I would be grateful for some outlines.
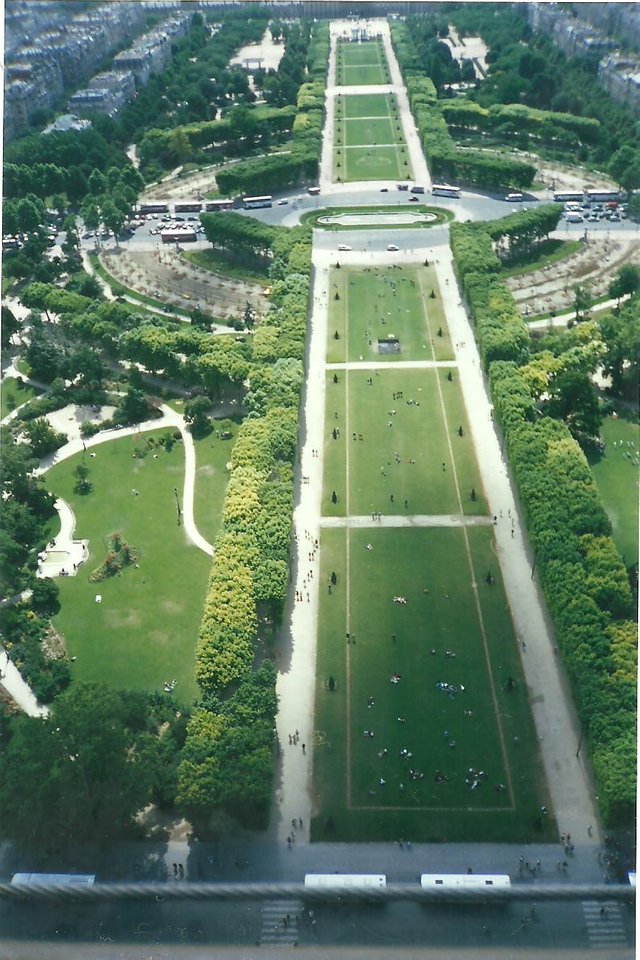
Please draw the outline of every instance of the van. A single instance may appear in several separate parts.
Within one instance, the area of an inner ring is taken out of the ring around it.
[[[518,192],[513,193],[506,194],[505,200],[509,202],[519,202],[524,199],[523,194]]]
[[[581,223],[584,219],[581,213],[574,211],[569,211],[565,213],[565,221],[568,223]]]
[[[423,186],[415,185],[411,188],[411,193],[416,194],[423,194],[425,193],[425,189]]]

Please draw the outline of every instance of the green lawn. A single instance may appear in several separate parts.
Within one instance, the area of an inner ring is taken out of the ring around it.
[[[393,95],[365,95],[338,98],[336,106],[333,159],[334,179],[342,181],[377,179],[409,179],[412,175],[398,113],[397,102]]]
[[[592,468],[606,510],[612,524],[614,540],[628,567],[638,561],[638,463],[640,456],[640,428],[638,424],[619,418],[607,417],[602,426],[602,435],[606,445],[604,455]]]
[[[337,85],[341,86],[380,85],[390,83],[389,74],[384,71],[383,65],[371,63],[358,66],[348,66],[338,67],[337,72],[338,79]]]
[[[339,122],[334,141],[337,147],[345,145],[349,147],[372,145],[394,145],[403,143],[403,136],[399,121],[392,121],[388,116],[378,118],[367,118],[348,120]]]
[[[75,537],[89,539],[90,557],[76,577],[58,579],[62,608],[53,625],[64,636],[70,656],[78,656],[73,666],[74,676],[86,680],[103,680],[118,687],[161,690],[165,681],[177,678],[176,697],[187,703],[198,693],[194,677],[195,646],[211,562],[210,558],[189,543],[177,521],[174,487],[182,490],[184,459],[181,443],[176,443],[170,453],[159,447],[142,458],[133,454],[148,447],[149,439],[162,434],[162,430],[140,436],[126,437],[97,446],[94,458],[82,453],[56,466],[44,476],[49,489],[72,505],[77,520]],[[121,575],[98,583],[89,582],[89,573],[105,559],[105,541],[112,532],[120,532],[138,554],[140,568],[126,567]],[[73,469],[85,457],[93,490],[87,497],[75,495]],[[95,602],[96,594],[103,596],[100,605]]]
[[[372,145],[362,147],[334,148],[334,180],[345,182],[372,180],[411,180],[412,173],[407,152],[402,152],[402,146],[380,146]]]
[[[380,268],[374,272],[366,268],[350,268],[332,269],[330,277],[330,302],[327,349],[327,362],[339,362],[363,360],[383,363],[400,360],[454,360],[454,355],[448,332],[439,288],[433,266],[409,266],[402,268],[394,267]],[[401,347],[400,355],[379,355],[377,346],[379,337],[383,339],[391,335],[399,338]]]
[[[25,384],[20,380],[13,377],[7,377],[2,380],[0,387],[0,419],[2,419],[23,403],[39,395],[42,392]]]
[[[372,85],[388,83],[388,69],[383,46],[380,41],[375,40],[359,44],[344,42],[340,42],[337,47],[336,70],[336,84],[340,86],[345,85]]]
[[[400,837],[420,841],[519,841],[553,839],[555,829],[552,820],[539,821],[540,804],[550,805],[542,786],[541,766],[511,619],[495,559],[492,527],[469,530],[467,542],[461,529],[323,529],[321,543],[321,583],[326,585],[334,572],[338,584],[321,592],[318,642],[313,784],[315,811],[311,838],[344,841],[396,840]],[[486,774],[472,790],[469,768]],[[456,685],[456,696],[437,688],[438,682]],[[489,587],[483,579],[490,569],[496,581]],[[393,596],[406,597],[406,606],[394,603]],[[508,678],[515,680],[515,689],[507,690]],[[391,683],[392,674],[400,675],[399,683]],[[412,757],[400,757],[401,750],[408,750]],[[449,779],[437,782],[437,771]],[[477,582],[477,599],[471,584]],[[329,677],[337,687],[330,691]]]
[[[396,98],[393,94],[369,94],[338,96],[336,100],[335,114],[337,118],[342,117],[348,118],[393,117],[398,117],[398,108]]]
[[[385,515],[432,514],[483,514],[487,511],[459,385],[456,381],[448,382],[446,370],[387,368],[379,371],[359,370],[339,371],[337,384],[331,371],[326,374],[326,425],[322,511],[326,516],[365,515],[380,511]],[[476,490],[476,500],[471,500],[471,490]],[[339,431],[337,438],[333,438],[333,429]],[[332,502],[334,490],[338,501]],[[461,425],[463,437],[457,433]],[[445,421],[443,403],[447,412]]]

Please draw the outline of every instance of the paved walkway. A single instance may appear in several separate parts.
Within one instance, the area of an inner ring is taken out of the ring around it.
[[[456,361],[416,361],[412,360],[400,361],[384,360],[386,361],[364,361],[334,362],[326,364],[326,370],[378,370],[399,368],[408,369],[416,369],[455,368],[457,365]]]
[[[346,517],[333,517],[323,516],[320,521],[320,527],[325,528],[340,528],[344,527],[363,528],[438,527],[446,527],[489,526],[493,523],[489,516],[457,515],[350,515]]]

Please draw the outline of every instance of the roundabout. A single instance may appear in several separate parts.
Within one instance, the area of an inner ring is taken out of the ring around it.
[[[332,230],[346,230],[355,229],[374,230],[382,227],[386,229],[421,229],[446,224],[454,219],[454,214],[446,209],[422,205],[411,208],[397,205],[333,207],[310,211],[301,216],[300,221],[317,229]]]

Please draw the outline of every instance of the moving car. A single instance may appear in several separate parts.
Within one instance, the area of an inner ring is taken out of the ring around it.
[[[339,244],[338,247],[338,251],[343,252],[347,251],[351,251],[352,247],[346,244]]]
[[[393,243],[389,243],[387,246],[387,251],[398,251],[399,247]]]

